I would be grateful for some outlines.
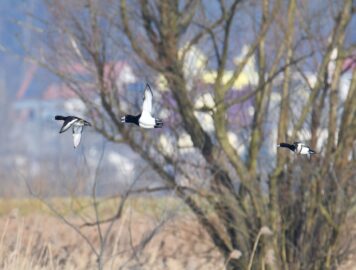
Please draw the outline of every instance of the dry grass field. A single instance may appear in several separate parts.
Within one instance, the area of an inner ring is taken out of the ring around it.
[[[121,219],[115,222],[109,235],[103,258],[103,269],[224,269],[224,263],[221,256],[214,248],[206,234],[186,209],[173,199],[151,199],[136,198],[128,201]],[[37,200],[31,199],[27,200],[0,200],[0,268],[7,270],[42,269],[98,269],[97,258],[87,243],[75,230],[71,228],[49,210],[47,206]],[[91,214],[87,207],[89,200],[85,199],[76,200],[62,199],[50,200],[52,205],[62,213],[64,217],[83,233],[94,247],[99,250],[99,234],[96,226],[79,228],[79,226],[90,219]],[[104,201],[100,208],[100,215],[109,215],[114,211],[117,200]],[[352,260],[339,268],[343,270],[356,269]],[[100,228],[103,232],[110,226],[106,224]],[[165,209],[175,209],[173,214]],[[355,236],[355,225],[351,235]],[[162,219],[162,215],[168,217]]]
[[[220,254],[216,251],[205,233],[194,220],[184,209],[179,209],[180,213],[166,219],[162,226],[157,229],[158,225],[163,223],[159,217],[162,213],[161,202],[148,200],[144,203],[139,199],[135,199],[128,202],[123,215],[119,221],[115,222],[108,239],[108,243],[103,257],[104,269],[223,269],[223,262]],[[0,268],[9,270],[34,269],[97,269],[97,258],[83,238],[74,230],[49,211],[47,207],[37,200],[3,200],[0,204],[0,226],[1,230],[0,247]],[[56,200],[52,202],[56,209],[60,209],[66,218],[75,225],[81,225],[89,214],[82,210],[80,214],[75,215],[68,209],[71,204],[68,200]],[[96,226],[79,228],[81,231],[94,246],[99,249],[99,235]],[[153,236],[146,246],[142,247],[142,240]],[[114,202],[106,202],[104,206],[111,210]],[[102,226],[102,231],[106,231],[108,224]],[[156,227],[157,233],[152,233]],[[171,206],[175,202],[170,202]]]

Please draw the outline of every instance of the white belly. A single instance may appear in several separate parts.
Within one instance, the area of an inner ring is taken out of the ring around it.
[[[307,147],[302,147],[301,152],[300,150],[300,154],[305,155],[303,154],[308,154],[309,152],[309,148]]]
[[[144,113],[143,113],[140,118],[139,121],[139,125],[144,128],[154,128],[155,124],[155,117],[154,119],[151,115]]]

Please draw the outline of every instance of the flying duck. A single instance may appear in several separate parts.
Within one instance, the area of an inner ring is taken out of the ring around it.
[[[283,143],[278,144],[277,147],[280,147],[287,148],[296,153],[297,154],[304,155],[308,155],[308,157],[309,159],[311,155],[317,153],[313,150],[308,146],[307,147],[304,143],[298,142],[294,142],[293,144]]]
[[[81,139],[81,135],[83,131],[83,127],[86,126],[91,126],[91,124],[87,121],[75,116],[64,116],[56,115],[54,120],[63,120],[64,122],[59,132],[60,133],[62,133],[66,131],[71,127],[72,127],[73,138],[74,148],[76,148],[80,143]]]
[[[124,123],[132,123],[144,128],[150,129],[151,128],[161,128],[163,125],[163,121],[152,116],[152,104],[153,94],[149,84],[146,84],[143,100],[142,111],[141,113],[135,116],[131,115],[126,115],[122,117],[121,118],[121,122]]]

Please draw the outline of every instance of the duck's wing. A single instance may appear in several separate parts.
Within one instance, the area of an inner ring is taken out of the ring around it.
[[[65,117],[60,115],[56,115],[55,118],[55,120],[66,120],[67,117]]]
[[[295,151],[296,147],[295,145],[286,143],[281,143],[277,145],[278,147],[287,148],[291,150],[291,151]]]
[[[68,117],[64,122],[61,129],[59,133],[62,133],[66,131],[77,121],[79,120],[76,118]]]
[[[152,104],[153,94],[151,89],[149,85],[150,84],[146,84],[146,87],[144,93],[143,103],[142,110],[142,114],[144,114],[149,113],[147,114],[151,115],[152,109]]]
[[[74,148],[75,148],[80,144],[82,132],[83,132],[83,126],[75,126],[74,124],[72,131],[73,129],[73,138]]]

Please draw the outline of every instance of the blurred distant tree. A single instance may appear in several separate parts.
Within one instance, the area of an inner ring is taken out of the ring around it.
[[[226,269],[333,269],[344,259],[347,252],[347,244],[340,242],[341,231],[354,199],[355,183],[355,156],[351,155],[356,136],[356,78],[354,69],[344,98],[340,98],[341,88],[341,76],[345,71],[343,63],[356,49],[348,39],[355,8],[352,0],[313,2],[298,0],[207,1],[201,0],[184,1],[172,0],[148,1],[104,0],[63,1],[47,0],[47,7],[50,15],[46,27],[45,47],[37,58],[39,63],[60,77],[85,103],[97,131],[111,141],[126,144],[149,164],[186,204],[210,236],[216,247],[226,259]],[[124,86],[117,84],[115,61],[122,59],[137,67],[135,72],[152,82],[161,77],[162,91],[153,91],[158,113],[165,113],[165,129],[148,131],[120,124],[120,117],[132,107],[125,97]],[[202,74],[187,73],[186,60],[193,48],[199,48],[206,56],[202,72],[214,71],[213,82],[208,85],[203,83]],[[319,153],[310,161],[282,149],[275,154],[276,142],[308,141]],[[236,95],[235,82],[243,75],[244,69],[255,55],[258,81]],[[239,125],[235,107],[253,100],[251,121]],[[214,101],[197,109],[196,101],[208,92]],[[249,46],[242,60],[234,61],[244,44]],[[202,113],[212,122],[213,128],[208,130],[205,122],[197,116]],[[332,60],[335,65],[332,74],[328,74],[328,67]],[[247,137],[245,141],[240,138],[241,129]],[[240,258],[233,256],[237,250],[243,254]],[[182,179],[189,185],[189,189],[183,188]],[[233,142],[231,133],[236,133],[237,141]],[[332,58],[333,50],[337,50],[337,57]],[[265,233],[269,227],[273,234]],[[80,68],[83,72],[72,72]]]

